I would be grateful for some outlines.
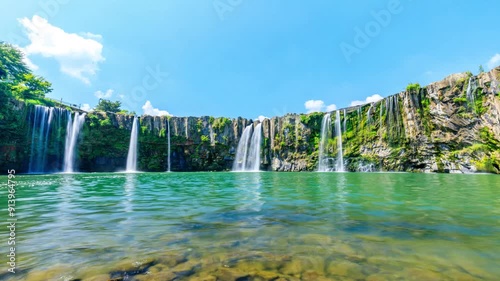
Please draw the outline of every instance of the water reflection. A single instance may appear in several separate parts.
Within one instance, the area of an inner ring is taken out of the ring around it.
[[[134,193],[136,185],[136,180],[137,174],[133,173],[128,173],[126,174],[125,174],[124,195],[125,197],[123,201],[122,199],[122,202],[124,206],[124,211],[127,213],[133,212],[133,201]]]
[[[335,193],[335,201],[337,209],[337,213],[340,220],[340,222],[345,222],[348,220],[348,216],[346,213],[346,207],[348,204],[347,198],[348,194],[347,189],[347,183],[346,174],[344,173],[338,173],[336,174],[337,182],[337,190]]]
[[[237,180],[235,188],[239,190],[239,196],[238,196],[240,203],[237,207],[238,210],[249,210],[257,212],[260,212],[264,203],[261,193],[262,183],[262,178],[261,173],[235,173]]]

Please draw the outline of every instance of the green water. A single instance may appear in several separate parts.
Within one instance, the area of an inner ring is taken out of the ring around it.
[[[457,175],[374,173],[264,173],[167,173],[17,176],[17,248],[18,273],[0,275],[0,279],[15,280],[102,280],[130,273],[126,280],[327,280],[500,280],[500,177],[492,175]],[[2,222],[7,221],[6,177],[1,177],[0,204]],[[2,265],[6,272],[7,234],[2,230]]]

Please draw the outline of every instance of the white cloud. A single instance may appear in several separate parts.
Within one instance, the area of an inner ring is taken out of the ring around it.
[[[307,111],[307,113],[318,112],[327,111],[327,112],[336,110],[337,106],[334,104],[330,104],[332,105],[325,106],[325,103],[321,100],[307,100],[304,105]]]
[[[90,78],[95,75],[98,70],[98,64],[106,59],[102,55],[102,51],[103,45],[94,39],[102,36],[89,33],[85,33],[83,37],[74,33],[67,33],[62,29],[52,25],[45,19],[39,16],[34,15],[31,20],[27,18],[19,19],[31,43],[23,49],[27,56],[36,55],[40,55],[46,58],[53,58],[59,63],[61,72],[80,80],[86,84],[90,84]]]
[[[87,112],[92,110],[92,109],[89,104],[83,104],[81,108],[81,110],[86,111],[87,111]]]
[[[124,99],[125,97],[125,95],[121,94],[118,95],[120,99]]]
[[[91,32],[83,32],[80,34],[84,37],[91,39],[100,40],[102,39],[102,35],[90,33]]]
[[[108,99],[112,97],[114,91],[111,89],[109,89],[105,92],[103,92],[99,90],[94,93],[94,94],[97,98],[104,99]]]
[[[262,122],[266,119],[271,119],[265,116],[261,115],[259,116],[254,120],[260,120],[258,121]]]
[[[326,108],[326,112],[328,112],[335,111],[337,108],[338,107],[334,104],[330,104],[332,105],[328,105]]]
[[[144,114],[144,115],[155,116],[165,116],[163,115],[173,116],[169,112],[155,108],[153,106],[149,100],[142,106],[142,107]]]
[[[490,70],[500,65],[500,54],[498,53],[497,53],[488,61],[487,66]]]
[[[307,111],[307,113],[316,112],[317,112],[321,111],[324,106],[324,102],[321,100],[307,100],[304,105]]]
[[[365,104],[369,103],[373,103],[383,99],[383,97],[377,94],[375,94],[373,95],[368,97],[363,101],[356,100],[351,102],[350,106],[356,106]]]

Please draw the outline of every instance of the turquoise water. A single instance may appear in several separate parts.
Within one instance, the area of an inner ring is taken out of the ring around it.
[[[462,175],[383,173],[264,173],[167,173],[50,175],[17,177],[17,248],[18,273],[0,275],[0,279],[17,280],[106,280],[122,276],[126,280],[500,280],[500,177],[493,175]],[[2,177],[0,194],[1,220],[7,221],[7,177]],[[5,270],[8,247],[5,238],[2,244]]]

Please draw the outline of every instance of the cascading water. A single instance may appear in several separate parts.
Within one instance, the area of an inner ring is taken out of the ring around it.
[[[319,159],[318,172],[324,172],[331,171],[331,168],[329,164],[330,158],[327,157],[327,153],[326,148],[327,150],[328,140],[330,139],[331,133],[331,116],[328,112],[328,114],[325,114],[322,120],[321,135],[320,145],[319,150]]]
[[[340,123],[340,113],[337,109],[336,113],[335,128],[335,136],[337,139],[337,152],[336,167],[336,171],[339,172],[344,172],[343,152],[342,141],[342,133]]]
[[[137,169],[137,153],[138,127],[137,122],[138,124],[138,118],[134,117],[133,123],[130,140],[126,166],[126,171],[129,172],[135,172]]]
[[[382,123],[383,111],[383,102],[380,102],[380,106],[379,119],[379,129],[383,128],[382,127]]]
[[[386,116],[387,136],[390,141],[398,140],[403,136],[404,132],[403,123],[402,125],[400,110],[399,99],[399,95],[393,95],[386,98]]]
[[[243,132],[237,148],[236,158],[233,164],[233,171],[259,171],[260,167],[260,151],[261,143],[262,127],[261,122],[254,127],[252,123],[246,127]]]
[[[466,94],[466,97],[469,107],[472,107],[474,111],[475,107],[475,99],[474,97],[472,85],[473,83],[472,77],[469,78]]]
[[[262,123],[258,123],[260,124],[256,125],[251,139],[249,153],[247,161],[247,170],[250,171],[259,171],[260,167],[260,155],[261,139],[262,131],[261,126],[262,128]]]
[[[214,135],[212,124],[209,124],[209,133],[210,139],[210,143],[213,147],[215,144],[215,133]]]
[[[171,172],[171,149],[170,132],[169,117],[166,117],[167,121],[167,137],[168,147],[167,164],[167,171],[170,172]]]
[[[347,126],[346,128],[347,118],[346,109],[344,109],[343,112],[343,118],[344,116],[343,123],[343,132],[346,132]]]
[[[372,116],[373,102],[372,105],[371,103],[367,113],[367,121],[368,125],[370,122],[371,124]]]
[[[49,108],[44,106],[35,105],[34,110],[34,119],[32,128],[31,145],[29,168],[29,173],[36,173],[43,172],[45,164],[43,160],[45,156],[47,148],[48,138],[48,133],[50,129],[51,118],[47,116],[52,114],[53,108]]]
[[[233,164],[233,171],[243,171],[245,170],[248,153],[248,149],[250,142],[251,135],[253,127],[253,125],[251,124],[247,126],[244,129],[237,147],[236,158]]]
[[[75,150],[80,132],[85,120],[85,112],[81,115],[75,111],[74,120],[72,120],[71,113],[68,113],[68,121],[67,126],[65,147],[64,162],[64,173],[70,173],[74,172],[74,168],[75,156],[76,152]]]

